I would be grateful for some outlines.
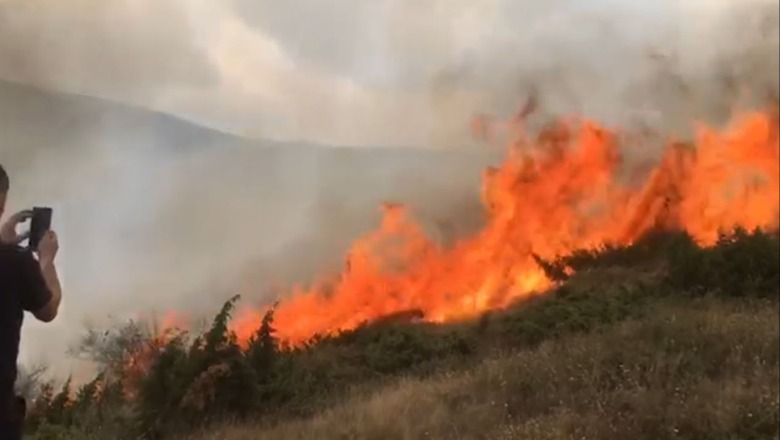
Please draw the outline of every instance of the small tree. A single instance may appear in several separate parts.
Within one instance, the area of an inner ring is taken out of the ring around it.
[[[55,425],[70,426],[71,422],[71,405],[72,401],[71,397],[71,385],[72,381],[71,377],[68,377],[61,389],[51,400],[46,412],[46,420],[50,423]]]
[[[249,341],[247,356],[251,365],[255,370],[260,380],[267,383],[270,379],[274,368],[277,354],[279,350],[279,343],[275,335],[275,330],[273,323],[276,304],[267,311],[263,318],[261,325]]]

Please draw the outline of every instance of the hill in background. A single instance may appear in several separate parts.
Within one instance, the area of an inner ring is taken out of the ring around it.
[[[54,221],[62,242],[60,263],[67,294],[56,330],[31,321],[25,326],[22,357],[30,364],[42,358],[56,365],[83,328],[85,319],[103,325],[108,314],[123,319],[142,311],[174,309],[185,312],[209,314],[223,302],[226,292],[242,291],[249,300],[263,301],[267,287],[305,281],[341,263],[341,255],[354,238],[373,226],[379,218],[379,203],[395,199],[410,205],[422,222],[438,233],[455,235],[479,222],[477,205],[480,175],[485,166],[500,157],[499,153],[482,150],[429,150],[405,148],[346,148],[313,144],[250,140],[204,128],[171,116],[90,97],[51,92],[0,81],[0,159],[14,180],[9,210],[47,203],[55,208]],[[457,219],[444,225],[442,219]]]

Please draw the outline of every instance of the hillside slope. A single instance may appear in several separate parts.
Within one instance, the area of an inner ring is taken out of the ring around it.
[[[226,329],[234,301],[227,302],[208,329],[196,338],[185,334],[151,335],[131,326],[87,337],[84,348],[102,358],[103,374],[77,390],[50,388],[38,397],[31,412],[30,432],[35,440],[151,438],[191,440],[300,439],[561,439],[579,438],[694,439],[776,439],[780,417],[780,326],[777,317],[780,298],[780,240],[777,234],[736,230],[711,247],[699,248],[687,234],[666,232],[649,235],[633,245],[578,253],[542,263],[549,276],[563,283],[552,292],[473,320],[443,325],[415,322],[413,315],[397,315],[293,348],[281,346],[274,336],[273,314],[269,314],[249,345],[241,348]],[[555,267],[576,269],[574,276],[561,276]]]
[[[618,324],[592,334],[571,336],[548,342],[536,349],[493,357],[466,371],[444,374],[428,379],[403,379],[380,390],[349,398],[346,402],[304,420],[283,423],[274,427],[230,426],[186,439],[208,440],[399,439],[533,439],[537,440],[590,439],[770,439],[778,437],[778,335],[777,302],[739,303],[709,299],[691,304],[658,304],[648,310],[647,316]]]
[[[340,264],[340,257],[353,238],[374,225],[379,216],[378,205],[385,200],[405,201],[433,228],[444,218],[462,218],[447,228],[467,227],[480,219],[458,214],[476,211],[480,173],[498,155],[487,151],[459,150],[448,151],[401,148],[370,149],[250,140],[204,128],[170,116],[94,98],[56,93],[0,81],[0,161],[11,173],[13,189],[9,210],[46,203],[55,207],[55,224],[63,244],[60,262],[68,293],[56,334],[32,321],[26,326],[22,357],[29,363],[44,358],[59,360],[81,329],[85,319],[101,321],[111,314],[123,318],[150,309],[172,309],[195,314],[218,307],[227,291],[240,290],[260,301],[267,286],[302,281]]]
[[[619,252],[599,254],[552,296],[483,319],[477,326],[477,351],[484,355],[474,359],[449,353],[439,358],[417,354],[439,365],[434,374],[419,376],[419,372],[389,381],[374,379],[376,386],[358,385],[343,394],[345,399],[307,417],[259,426],[229,425],[185,440],[414,439],[650,439],[773,439],[780,434],[780,323],[778,316],[778,253],[777,237],[771,245],[760,235],[738,237],[729,239],[697,256],[670,240],[661,254],[645,250],[664,241],[656,238]],[[415,343],[397,344],[396,350],[410,349]],[[753,261],[754,267],[747,270],[746,262]]]

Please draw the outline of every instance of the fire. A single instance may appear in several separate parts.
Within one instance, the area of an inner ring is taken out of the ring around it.
[[[521,136],[513,144],[504,163],[483,173],[483,192],[486,220],[483,230],[446,248],[429,239],[402,205],[384,205],[384,218],[379,228],[356,241],[350,249],[343,270],[333,279],[324,279],[310,287],[296,287],[281,301],[274,314],[278,337],[291,344],[303,343],[314,335],[352,329],[362,323],[404,311],[419,310],[426,321],[443,322],[476,316],[485,311],[501,308],[553,286],[533,259],[534,254],[546,258],[606,243],[628,244],[655,226],[683,228],[704,245],[713,243],[720,230],[741,226],[748,228],[777,228],[780,197],[778,123],[775,111],[742,113],[723,131],[700,127],[692,144],[669,143],[662,160],[640,185],[620,178],[627,139],[593,122],[562,122],[530,139]],[[233,324],[239,340],[246,341],[258,327],[265,310],[243,310]]]
[[[150,370],[159,355],[168,343],[179,334],[179,329],[186,328],[187,316],[176,312],[167,312],[162,316],[158,328],[148,329],[151,333],[148,338],[139,338],[125,348],[122,365],[119,370],[121,375],[120,380],[125,397],[132,400],[137,397],[140,382]],[[100,383],[97,392],[101,395],[105,384]]]

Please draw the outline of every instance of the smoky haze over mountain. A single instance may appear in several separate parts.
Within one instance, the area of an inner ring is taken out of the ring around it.
[[[192,125],[174,118],[90,98],[59,95],[0,82],[0,132],[4,133],[0,159],[11,175],[12,189],[8,212],[41,203],[53,206],[62,244],[60,266],[67,297],[59,320],[45,326],[30,319],[25,329],[23,356],[30,363],[43,357],[59,365],[67,348],[84,328],[85,321],[104,326],[109,315],[126,319],[140,312],[172,310],[209,316],[228,296],[241,291],[250,302],[269,300],[268,287],[289,285],[337,267],[350,240],[375,225],[379,217],[378,205],[385,200],[404,200],[434,232],[457,233],[457,228],[468,228],[480,219],[477,204],[480,171],[497,156],[494,152],[462,150],[376,149],[329,148],[313,144],[248,141]],[[473,213],[470,218],[461,217],[455,226],[448,222],[452,212]]]
[[[661,130],[684,130],[693,119],[719,120],[736,103],[757,102],[778,92],[778,0],[625,1],[563,2],[438,0],[427,2],[341,0],[322,8],[303,1],[140,0],[133,2],[0,0],[0,77],[14,82],[0,84],[0,161],[9,169],[14,184],[9,210],[37,204],[52,204],[63,245],[61,263],[67,296],[61,319],[51,325],[27,324],[23,353],[26,360],[59,359],[87,320],[151,309],[210,313],[230,294],[241,290],[253,301],[267,298],[269,286],[303,281],[337,266],[349,241],[377,222],[379,201],[391,199],[407,202],[432,230],[454,236],[478,223],[479,172],[500,156],[500,151],[473,148],[469,122],[477,112],[507,117],[534,90],[540,99],[539,117],[575,113],[634,128],[644,125]],[[446,147],[438,149],[382,148],[335,148],[330,145]],[[159,110],[223,130],[219,132],[141,108]],[[88,94],[135,106],[59,93],[53,91]],[[44,86],[48,92],[18,85]]]
[[[433,0],[422,3],[411,0],[339,0],[320,5],[303,0],[165,0],[107,1],[1,0],[0,9],[0,77],[72,92],[91,94],[185,116],[209,125],[256,138],[306,139],[341,145],[450,146],[468,144],[468,125],[475,112],[502,114],[513,112],[530,88],[538,89],[544,111],[550,114],[580,113],[612,123],[680,129],[692,118],[723,118],[747,84],[760,94],[778,92],[778,0],[663,0],[647,2],[633,0],[557,1],[509,0]]]

